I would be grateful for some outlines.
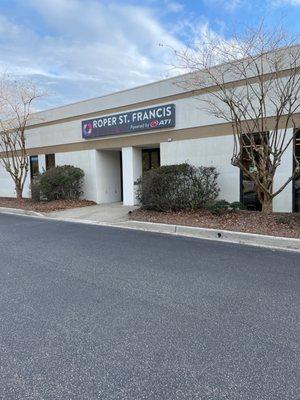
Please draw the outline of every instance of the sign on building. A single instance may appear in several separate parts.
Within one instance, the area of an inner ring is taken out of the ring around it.
[[[115,114],[82,121],[82,137],[86,139],[98,137],[143,131],[175,127],[175,104],[168,104],[119,114]]]

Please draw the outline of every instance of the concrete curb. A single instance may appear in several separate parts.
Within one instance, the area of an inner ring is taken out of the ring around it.
[[[88,220],[82,220],[67,218],[57,218],[45,217],[54,220],[58,220],[68,222],[89,224],[101,226],[115,227],[119,228],[145,231],[166,234],[170,234],[180,236],[184,236],[208,240],[247,245],[280,250],[299,251],[300,253],[300,239],[287,238],[256,234],[223,230],[193,227],[180,225],[157,223],[130,220],[122,222],[109,223],[107,222],[99,222]]]
[[[286,250],[300,251],[300,239],[288,238],[257,234],[232,231],[203,228],[179,225],[173,225],[140,221],[129,221],[125,223],[127,227],[143,230],[179,235],[218,241],[234,243],[248,245]]]
[[[295,251],[300,252],[300,239],[280,237],[232,231],[212,229],[170,224],[156,223],[130,220],[126,221],[109,223],[110,222],[100,222],[92,220],[88,220],[69,218],[51,217],[46,214],[37,213],[33,211],[7,208],[0,207],[0,212],[34,217],[41,217],[48,220],[87,224],[94,225],[137,230],[190,237],[208,240],[246,245],[281,250]]]
[[[19,215],[34,216],[43,217],[45,216],[41,213],[29,210],[20,209],[5,207],[0,207],[0,213],[9,214]]]

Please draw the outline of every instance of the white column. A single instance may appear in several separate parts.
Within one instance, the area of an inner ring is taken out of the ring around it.
[[[38,162],[39,168],[39,172],[42,173],[46,170],[46,163],[45,158],[47,157],[43,154],[39,155],[38,156]]]
[[[138,204],[135,192],[136,190],[134,183],[142,174],[142,153],[141,149],[132,147],[122,148],[122,158],[123,180],[123,205],[133,205]]]

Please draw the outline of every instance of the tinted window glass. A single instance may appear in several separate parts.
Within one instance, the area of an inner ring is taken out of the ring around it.
[[[142,158],[143,168],[143,172],[147,171],[153,168],[156,168],[160,166],[160,149],[146,149],[142,150]]]
[[[253,210],[261,210],[261,204],[258,198],[257,194],[255,190],[255,185],[253,181],[248,177],[244,175],[241,170],[241,201],[248,209]],[[246,150],[255,145],[258,150],[264,143],[263,140],[267,143],[268,137],[268,132],[262,135],[253,133],[251,136],[251,140],[246,134],[243,138],[243,152],[242,154],[244,167],[252,173],[256,168],[252,158],[252,153]],[[253,157],[257,159],[255,151]]]
[[[294,193],[295,197],[294,199],[295,207],[294,207],[296,212],[300,212],[300,176],[294,179]],[[299,163],[300,161],[300,131],[299,129],[296,133],[295,142],[295,156]]]
[[[46,157],[46,170],[47,170],[51,168],[55,167],[55,154],[48,154],[44,157]]]
[[[30,156],[30,170],[31,180],[39,174],[39,167],[38,160],[38,156]]]

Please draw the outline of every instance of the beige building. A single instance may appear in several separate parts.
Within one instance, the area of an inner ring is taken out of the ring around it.
[[[35,173],[54,165],[73,165],[81,168],[85,171],[84,197],[98,203],[119,202],[129,205],[136,204],[134,182],[144,171],[155,166],[187,162],[196,165],[215,166],[219,173],[220,198],[230,201],[243,201],[251,208],[259,207],[253,188],[242,176],[239,169],[231,165],[233,138],[230,125],[201,110],[199,97],[206,95],[211,88],[203,89],[196,93],[182,88],[177,83],[177,78],[171,78],[131,89],[40,112],[36,114],[27,130],[27,146],[30,157],[31,171],[26,182],[24,195],[30,197],[30,180]],[[274,210],[290,212],[300,208],[299,180],[290,184],[274,200]],[[288,178],[293,170],[293,154],[295,150],[300,158],[300,136],[298,132],[297,140],[289,146],[276,173],[275,180],[275,188]],[[0,196],[15,196],[14,187],[7,172],[0,167]],[[300,129],[300,114],[294,116]],[[268,120],[269,129],[272,129],[272,114]],[[292,135],[294,127],[290,126],[287,135]]]

